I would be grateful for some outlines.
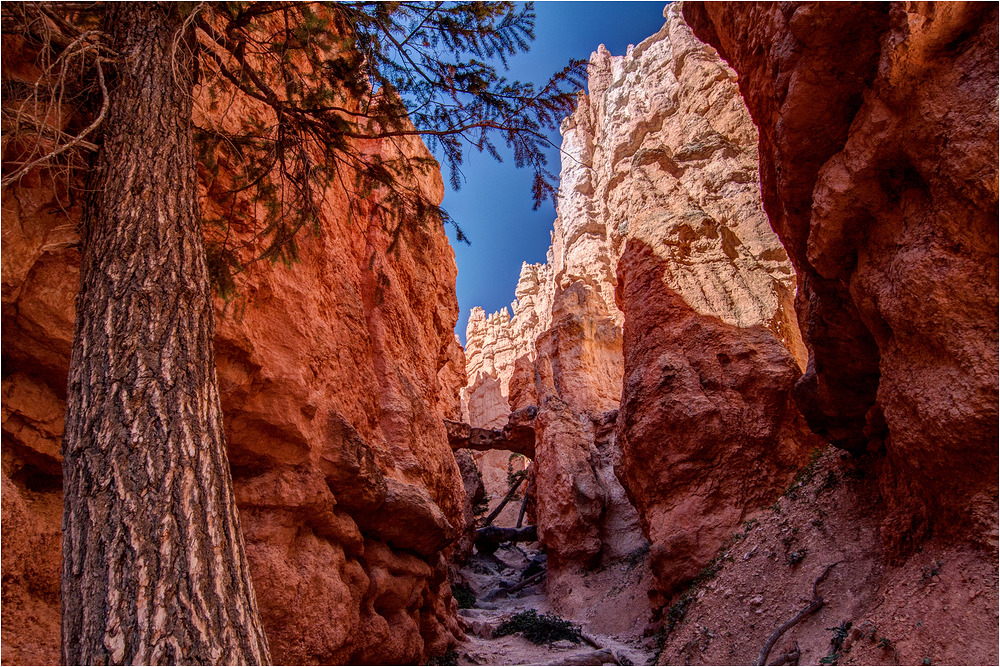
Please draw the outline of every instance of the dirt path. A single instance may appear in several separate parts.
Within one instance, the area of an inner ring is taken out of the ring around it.
[[[501,547],[493,557],[474,554],[461,571],[476,600],[464,599],[471,606],[458,611],[466,626],[467,639],[457,647],[458,665],[618,665],[651,664],[655,654],[655,645],[642,635],[648,615],[646,591],[648,580],[644,557],[607,564],[590,572],[544,573],[538,582],[506,595],[504,590],[518,584],[545,567],[545,558],[534,544]],[[520,634],[494,638],[496,628],[516,614],[533,609],[539,614],[554,614],[581,627],[584,640],[577,643],[562,639],[549,644],[534,644]]]

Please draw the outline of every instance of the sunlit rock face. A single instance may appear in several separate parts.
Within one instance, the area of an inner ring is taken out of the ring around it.
[[[807,372],[796,388],[798,403],[811,425],[837,445],[856,453],[874,452],[887,513],[880,532],[888,547],[904,553],[929,533],[966,537],[996,546],[998,345],[997,128],[997,7],[987,3],[783,4],[689,3],[683,11],[699,36],[713,45],[738,72],[741,91],[760,131],[760,165],[765,206],[797,269],[799,280],[798,314],[811,353]]]
[[[238,299],[226,308],[220,301],[216,343],[217,370],[235,489],[255,589],[274,661],[287,664],[420,663],[431,653],[442,653],[460,634],[443,554],[464,526],[465,496],[460,471],[448,444],[443,418],[460,418],[458,391],[464,380],[464,358],[452,331],[457,317],[454,256],[441,225],[407,226],[393,252],[387,252],[392,236],[362,207],[349,219],[347,195],[331,188],[324,198],[318,235],[300,238],[300,262],[289,268],[258,262],[248,270]],[[3,193],[3,661],[18,663],[50,663],[59,660],[60,446],[79,267],[78,202],[39,171]],[[443,189],[439,173],[419,177],[415,185],[439,202]],[[425,147],[416,141],[404,147],[410,156],[428,157]],[[259,108],[234,109],[232,118],[255,118]],[[391,157],[392,146],[374,143],[363,148]],[[221,202],[208,193],[201,202],[207,215]]]
[[[463,421],[477,428],[503,428],[511,409],[508,397],[516,359],[523,356],[534,357],[533,342],[536,336],[547,327],[551,314],[552,291],[551,268],[546,264],[523,263],[510,312],[505,308],[488,316],[479,306],[472,309],[466,331],[466,356],[467,384],[461,391]],[[516,458],[512,460],[509,451],[471,452],[484,481],[487,494],[496,501],[509,489],[508,472],[524,469],[525,461]]]
[[[791,265],[760,204],[755,129],[740,96],[734,72],[693,35],[673,6],[661,31],[617,58],[602,48],[590,58],[589,95],[581,95],[577,111],[562,123],[564,153],[558,209],[549,256],[551,311],[528,353],[517,357],[506,397],[512,409],[537,404],[536,459],[539,533],[553,561],[591,562],[632,534],[626,527],[612,536],[600,526],[622,504],[652,543],[652,564],[660,587],[667,590],[699,572],[750,509],[772,502],[814,444],[790,397],[807,359],[794,314],[796,278]],[[507,350],[525,345],[504,340],[495,348]]]
[[[595,199],[603,204],[616,259],[618,304],[624,313],[624,377],[617,429],[623,457],[616,470],[639,511],[644,531],[652,542],[651,563],[661,589],[667,591],[698,573],[749,512],[772,501],[788,483],[811,447],[810,436],[791,399],[791,390],[805,364],[805,354],[793,310],[796,275],[760,204],[755,132],[731,70],[690,32],[675,4],[665,11],[666,22],[662,30],[619,59],[600,51],[591,58],[590,105],[598,150],[593,159],[598,182]]]

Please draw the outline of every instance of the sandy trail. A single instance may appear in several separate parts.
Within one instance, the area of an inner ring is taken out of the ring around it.
[[[471,607],[458,611],[466,626],[466,640],[456,648],[459,665],[614,665],[651,664],[655,655],[655,643],[642,635],[648,616],[647,588],[649,579],[644,557],[608,563],[590,571],[546,573],[539,582],[509,594],[504,594],[501,589],[523,582],[525,571],[533,560],[537,563],[528,576],[545,560],[536,543],[502,546],[492,559],[475,553],[460,571],[476,598]],[[493,634],[499,625],[516,614],[530,609],[555,614],[581,627],[585,640],[579,643],[561,640],[549,644],[536,645],[519,634],[493,638]]]

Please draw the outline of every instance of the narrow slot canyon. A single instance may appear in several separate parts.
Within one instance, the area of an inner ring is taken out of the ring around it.
[[[636,665],[641,664],[997,664],[1000,639],[998,556],[998,6],[985,3],[723,3],[685,1],[665,5],[662,29],[617,56],[602,46],[592,53],[574,111],[563,120],[556,213],[545,263],[524,263],[508,307],[492,313],[473,307],[461,345],[455,255],[442,225],[393,224],[411,213],[376,190],[358,201],[339,185],[323,189],[316,234],[300,238],[296,264],[247,263],[238,299],[216,297],[215,362],[233,491],[261,621],[274,664]],[[63,436],[81,261],[81,206],[50,172],[38,171],[3,189],[3,664],[59,664],[63,562]],[[238,208],[251,218],[258,203],[219,193],[238,182],[225,164],[212,178],[199,166],[198,197],[206,220]],[[433,156],[418,137],[356,142],[359,154],[423,163]],[[34,77],[31,50],[4,36],[4,85]],[[440,203],[446,187],[437,167],[406,185]],[[246,119],[266,115],[253,99],[231,105]],[[194,119],[217,120],[199,88]]]

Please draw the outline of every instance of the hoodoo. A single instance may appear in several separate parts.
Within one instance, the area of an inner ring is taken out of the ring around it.
[[[739,94],[735,74],[684,23],[678,6],[669,8],[662,30],[618,58],[601,49],[589,61],[589,94],[581,96],[577,111],[563,123],[563,162],[558,213],[547,265],[523,266],[512,313],[474,314],[467,333],[469,384],[466,411],[474,426],[488,414],[492,424],[505,397],[511,408],[538,405],[536,473],[540,536],[550,554],[584,563],[606,551],[623,554],[623,529],[638,518],[652,546],[652,564],[660,589],[667,593],[703,568],[751,510],[771,503],[821,440],[809,433],[792,400],[792,389],[807,361],[794,310],[795,273],[761,206],[757,176],[756,131]],[[601,524],[622,521],[612,530]]]
[[[252,581],[272,658],[278,663],[483,664],[996,664],[998,660],[998,182],[998,18],[996,5],[984,3],[702,3],[668,4],[662,29],[616,56],[600,45],[589,59],[587,89],[561,124],[562,158],[556,213],[545,264],[523,263],[509,308],[470,311],[464,352],[453,330],[458,319],[455,256],[441,224],[389,224],[412,213],[377,188],[359,198],[332,184],[320,193],[316,233],[299,238],[297,264],[248,263],[236,300],[216,299],[215,361],[232,480]],[[3,664],[59,661],[63,429],[80,263],[81,180],[39,167],[3,188],[2,323]],[[239,208],[248,219],[229,232],[252,234],[262,207],[229,194],[236,177],[226,165],[198,171],[200,206],[207,220]],[[4,35],[3,85],[16,93],[38,80],[34,52],[14,36]],[[351,142],[365,159],[428,164],[432,155],[418,138]],[[262,101],[241,97],[224,115],[198,87],[194,113],[236,132],[266,112]],[[411,173],[405,187],[436,204],[445,187],[437,169]],[[4,175],[23,147],[8,139],[5,108]]]

